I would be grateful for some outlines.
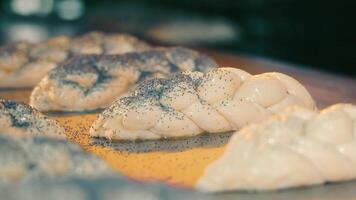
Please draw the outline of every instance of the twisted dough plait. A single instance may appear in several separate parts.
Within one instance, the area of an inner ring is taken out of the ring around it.
[[[16,137],[24,137],[39,136],[55,138],[65,138],[65,132],[64,128],[59,125],[56,121],[50,119],[38,111],[26,104],[13,101],[0,99],[0,134],[9,134]]]
[[[105,33],[94,31],[96,32],[90,32],[81,36],[73,38],[69,46],[69,52],[74,55],[93,54],[103,54],[107,55],[116,54],[121,54],[129,52],[143,51],[151,48],[149,44],[131,35],[122,33]]]
[[[200,72],[186,72],[167,79],[155,79],[144,82],[130,95],[115,102],[100,115],[91,128],[90,133],[91,137],[105,137],[111,139],[126,140],[166,138],[173,137],[191,136],[206,132],[216,133],[236,130],[250,123],[260,121],[288,106],[297,105],[311,109],[315,109],[314,101],[305,88],[296,80],[286,75],[279,73],[265,73],[253,76],[246,72],[235,68],[218,68],[204,74]]]
[[[210,58],[195,51],[179,47],[173,47],[171,48],[160,48],[152,49],[147,51],[130,53],[118,55],[90,55],[78,57],[69,60],[50,72],[47,76],[43,78],[33,91],[30,98],[30,105],[42,111],[76,111],[93,110],[106,107],[121,95],[128,91],[134,84],[145,79],[156,76],[166,76],[173,73],[185,70],[189,70],[206,71],[211,68],[216,68],[218,65]]]
[[[229,142],[224,154],[216,161],[206,168],[205,174],[201,177],[196,186],[200,190],[211,192],[215,192],[231,190],[271,190],[302,186],[355,179],[356,173],[356,106],[348,104],[338,104],[325,109],[320,112],[299,108],[290,108],[283,112],[263,122],[246,127],[235,133]]]
[[[22,182],[31,182],[35,180],[44,180],[53,179],[58,180],[73,177],[83,177],[88,178],[112,175],[113,173],[106,163],[93,154],[86,153],[79,145],[66,140],[35,136],[26,138],[22,138],[12,137],[12,135],[0,131],[0,184],[10,184]]]
[[[0,88],[12,88],[31,87],[35,86],[48,71],[56,67],[61,62],[76,55],[89,54],[118,54],[130,52],[147,50],[151,47],[146,43],[130,35],[124,34],[106,34],[99,32],[91,32],[78,37],[58,36],[43,42],[38,43],[20,42],[11,43],[7,45],[0,47]]]

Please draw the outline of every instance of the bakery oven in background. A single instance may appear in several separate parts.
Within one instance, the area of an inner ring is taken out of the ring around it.
[[[286,61],[313,68],[355,76],[354,41],[356,30],[354,23],[353,7],[356,5],[355,1],[343,0],[338,1],[276,0],[158,0],[129,0],[119,1],[111,0],[107,1],[85,0],[1,0],[0,9],[0,44],[16,40],[22,40],[39,41],[55,35],[64,34],[74,35],[92,30],[129,32],[159,45],[174,44],[203,48],[212,48],[220,51],[266,57]]]

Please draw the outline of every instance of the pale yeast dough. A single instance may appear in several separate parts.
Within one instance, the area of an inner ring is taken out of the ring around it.
[[[170,48],[156,48],[141,52],[137,52],[118,55],[93,55],[79,56],[68,60],[52,71],[40,81],[33,91],[30,98],[30,105],[41,111],[80,111],[93,110],[107,107],[121,95],[125,93],[135,84],[145,79],[159,76],[164,77],[176,72],[187,70],[205,71],[218,66],[214,60],[193,50],[179,47],[174,47]]]
[[[128,34],[107,34],[100,32],[92,32],[76,37],[59,36],[39,43],[19,42],[11,43],[0,47],[0,88],[30,88],[34,86],[52,69],[58,66],[60,62],[62,62],[74,56],[86,54],[103,54],[107,55],[112,54],[119,54],[146,50],[150,48],[148,44]]]
[[[356,106],[348,104],[338,104],[325,109],[320,112],[308,110],[303,108],[291,108],[286,111],[267,120],[244,128],[234,134],[229,143],[223,155],[216,161],[206,168],[205,173],[198,182],[196,186],[199,190],[211,192],[217,192],[231,190],[271,190],[333,182],[349,180],[356,178]]]
[[[218,68],[205,73],[197,72],[187,72],[167,78],[157,78],[143,82],[130,94],[118,100],[105,110],[94,123],[90,131],[91,137],[101,137],[120,140],[153,139],[192,136],[205,132],[217,133],[236,130],[248,124],[260,121],[275,113],[291,105],[298,105],[310,109],[315,109],[314,101],[305,88],[296,80],[284,74],[278,73],[265,73],[257,75],[251,75],[244,71],[233,68]]]
[[[37,180],[45,180],[52,179],[56,180],[67,179],[73,177],[91,178],[96,177],[111,176],[115,174],[106,163],[95,155],[86,152],[78,145],[68,141],[67,140],[36,136],[28,137],[17,137],[8,132],[8,133],[0,131],[0,184],[10,184],[22,182],[30,182]]]
[[[11,43],[4,46],[0,47],[0,88],[23,88],[32,87],[37,84],[42,77],[50,70],[56,67],[58,63],[66,59],[68,55],[67,49],[70,41],[70,38],[63,36],[56,37],[44,42],[39,43],[19,42]]]
[[[35,180],[43,180],[52,178],[57,180],[72,177],[98,177],[109,174],[112,175],[113,173],[106,163],[93,154],[87,153],[78,145],[66,140],[65,131],[57,122],[48,118],[28,105],[8,100],[0,100],[0,185],[4,183],[9,184],[21,182],[27,182]]]
[[[9,100],[4,100],[0,99],[0,134],[9,134],[13,136],[19,137],[38,136],[42,136],[54,138],[65,138],[65,132],[64,128],[60,126],[57,122],[49,118],[33,108],[25,104]]]

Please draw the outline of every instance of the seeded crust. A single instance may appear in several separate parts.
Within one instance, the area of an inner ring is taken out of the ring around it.
[[[205,132],[218,133],[237,130],[248,124],[260,121],[275,113],[279,112],[288,106],[297,105],[311,109],[316,109],[314,101],[305,88],[296,80],[286,75],[279,73],[266,73],[253,76],[246,72],[235,68],[218,68],[205,73],[199,72],[186,72],[166,78],[157,78],[145,81],[138,85],[131,93],[116,101],[101,114],[89,130],[92,137],[102,137],[110,139],[123,140],[154,139],[164,138],[185,137],[193,136]]]
[[[32,43],[21,41],[8,44],[4,46],[0,47],[0,88],[30,88],[36,85],[47,73],[47,72],[56,67],[62,62],[77,55],[90,54],[120,54],[129,52],[146,50],[150,48],[148,44],[130,35],[124,34],[106,34],[99,32],[90,32],[90,33],[77,37],[58,36],[46,41],[38,43]]]
[[[114,174],[105,162],[93,154],[87,153],[78,145],[65,140],[45,137],[35,137],[21,138],[13,137],[12,135],[1,132],[0,137],[0,184],[10,184],[28,182],[30,183],[37,180],[41,181],[54,179],[55,180],[60,180],[75,177],[89,178],[98,177],[102,177]]]
[[[89,55],[76,57],[69,60],[50,72],[47,76],[43,78],[33,91],[30,98],[30,105],[41,111],[84,111],[105,108],[117,98],[127,92],[136,84],[144,80],[156,77],[166,77],[173,73],[187,70],[205,72],[218,66],[215,61],[204,55],[189,49],[178,47],[170,48],[157,48],[141,52],[137,52],[118,55]]]
[[[60,138],[65,138],[65,132],[64,128],[59,125],[56,121],[50,119],[33,108],[26,104],[13,101],[0,99],[0,134],[9,134],[18,137],[41,136],[45,137]]]

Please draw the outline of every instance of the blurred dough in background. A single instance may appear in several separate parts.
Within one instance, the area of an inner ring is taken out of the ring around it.
[[[217,18],[215,19],[189,18],[179,18],[168,21],[166,21],[156,24],[149,28],[148,32],[148,36],[156,40],[168,43],[187,45],[209,44],[222,43],[226,43],[238,40],[240,36],[240,31],[236,24],[233,24],[226,20]]]

